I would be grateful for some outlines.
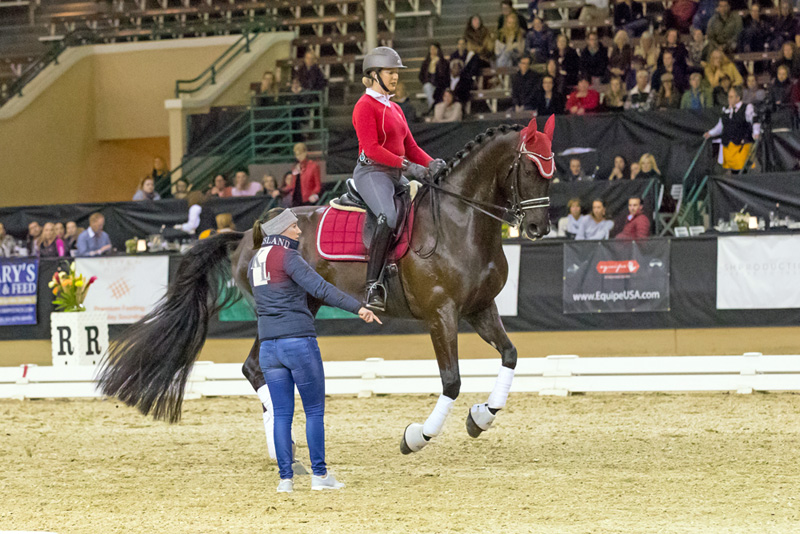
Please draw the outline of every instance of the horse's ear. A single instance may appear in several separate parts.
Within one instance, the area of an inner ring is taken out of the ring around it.
[[[528,125],[525,129],[526,130],[528,135],[527,135],[529,139],[532,139],[534,134],[537,132],[537,125],[536,116],[534,115]]]
[[[555,122],[555,115],[553,114],[547,120],[543,131],[545,135],[547,135],[551,142],[552,142],[554,132]]]

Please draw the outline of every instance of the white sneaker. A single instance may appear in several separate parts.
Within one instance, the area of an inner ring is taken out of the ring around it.
[[[336,490],[344,488],[345,484],[337,481],[333,474],[329,471],[325,477],[318,476],[311,474],[311,490]]]
[[[277,488],[277,492],[283,492],[288,493],[293,492],[293,479],[281,479],[281,480]]]

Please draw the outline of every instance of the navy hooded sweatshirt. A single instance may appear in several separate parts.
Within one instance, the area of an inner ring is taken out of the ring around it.
[[[300,337],[316,337],[314,319],[307,305],[307,293],[328,305],[340,308],[357,314],[362,305],[354,298],[341,291],[326,281],[308,265],[297,250],[299,242],[281,235],[270,235],[265,237],[259,250],[250,262],[248,275],[255,299],[258,322],[259,340]]]

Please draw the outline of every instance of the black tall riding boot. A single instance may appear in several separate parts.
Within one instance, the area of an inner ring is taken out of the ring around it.
[[[378,219],[377,225],[371,240],[368,258],[366,290],[367,288],[366,307],[380,311],[385,311],[386,303],[386,290],[382,283],[382,275],[386,259],[391,243],[392,230],[386,223],[386,219],[382,214]]]

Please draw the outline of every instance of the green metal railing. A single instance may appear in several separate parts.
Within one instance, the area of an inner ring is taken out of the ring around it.
[[[254,23],[242,28],[242,34],[240,38],[225,51],[207,68],[195,78],[187,80],[177,80],[175,86],[175,98],[179,98],[184,94],[194,94],[207,86],[216,84],[217,76],[221,74],[230,63],[242,54],[251,52],[251,44],[256,37],[272,26],[265,23]]]
[[[218,175],[230,176],[236,171],[252,164],[291,163],[295,161],[293,147],[298,142],[303,141],[311,152],[327,152],[328,136],[323,113],[323,92],[305,92],[300,95],[278,93],[273,106],[251,106],[184,157],[181,165],[171,170],[170,175],[179,175],[191,184],[193,190],[203,189]],[[163,196],[169,196],[171,179],[160,186],[159,193]]]

